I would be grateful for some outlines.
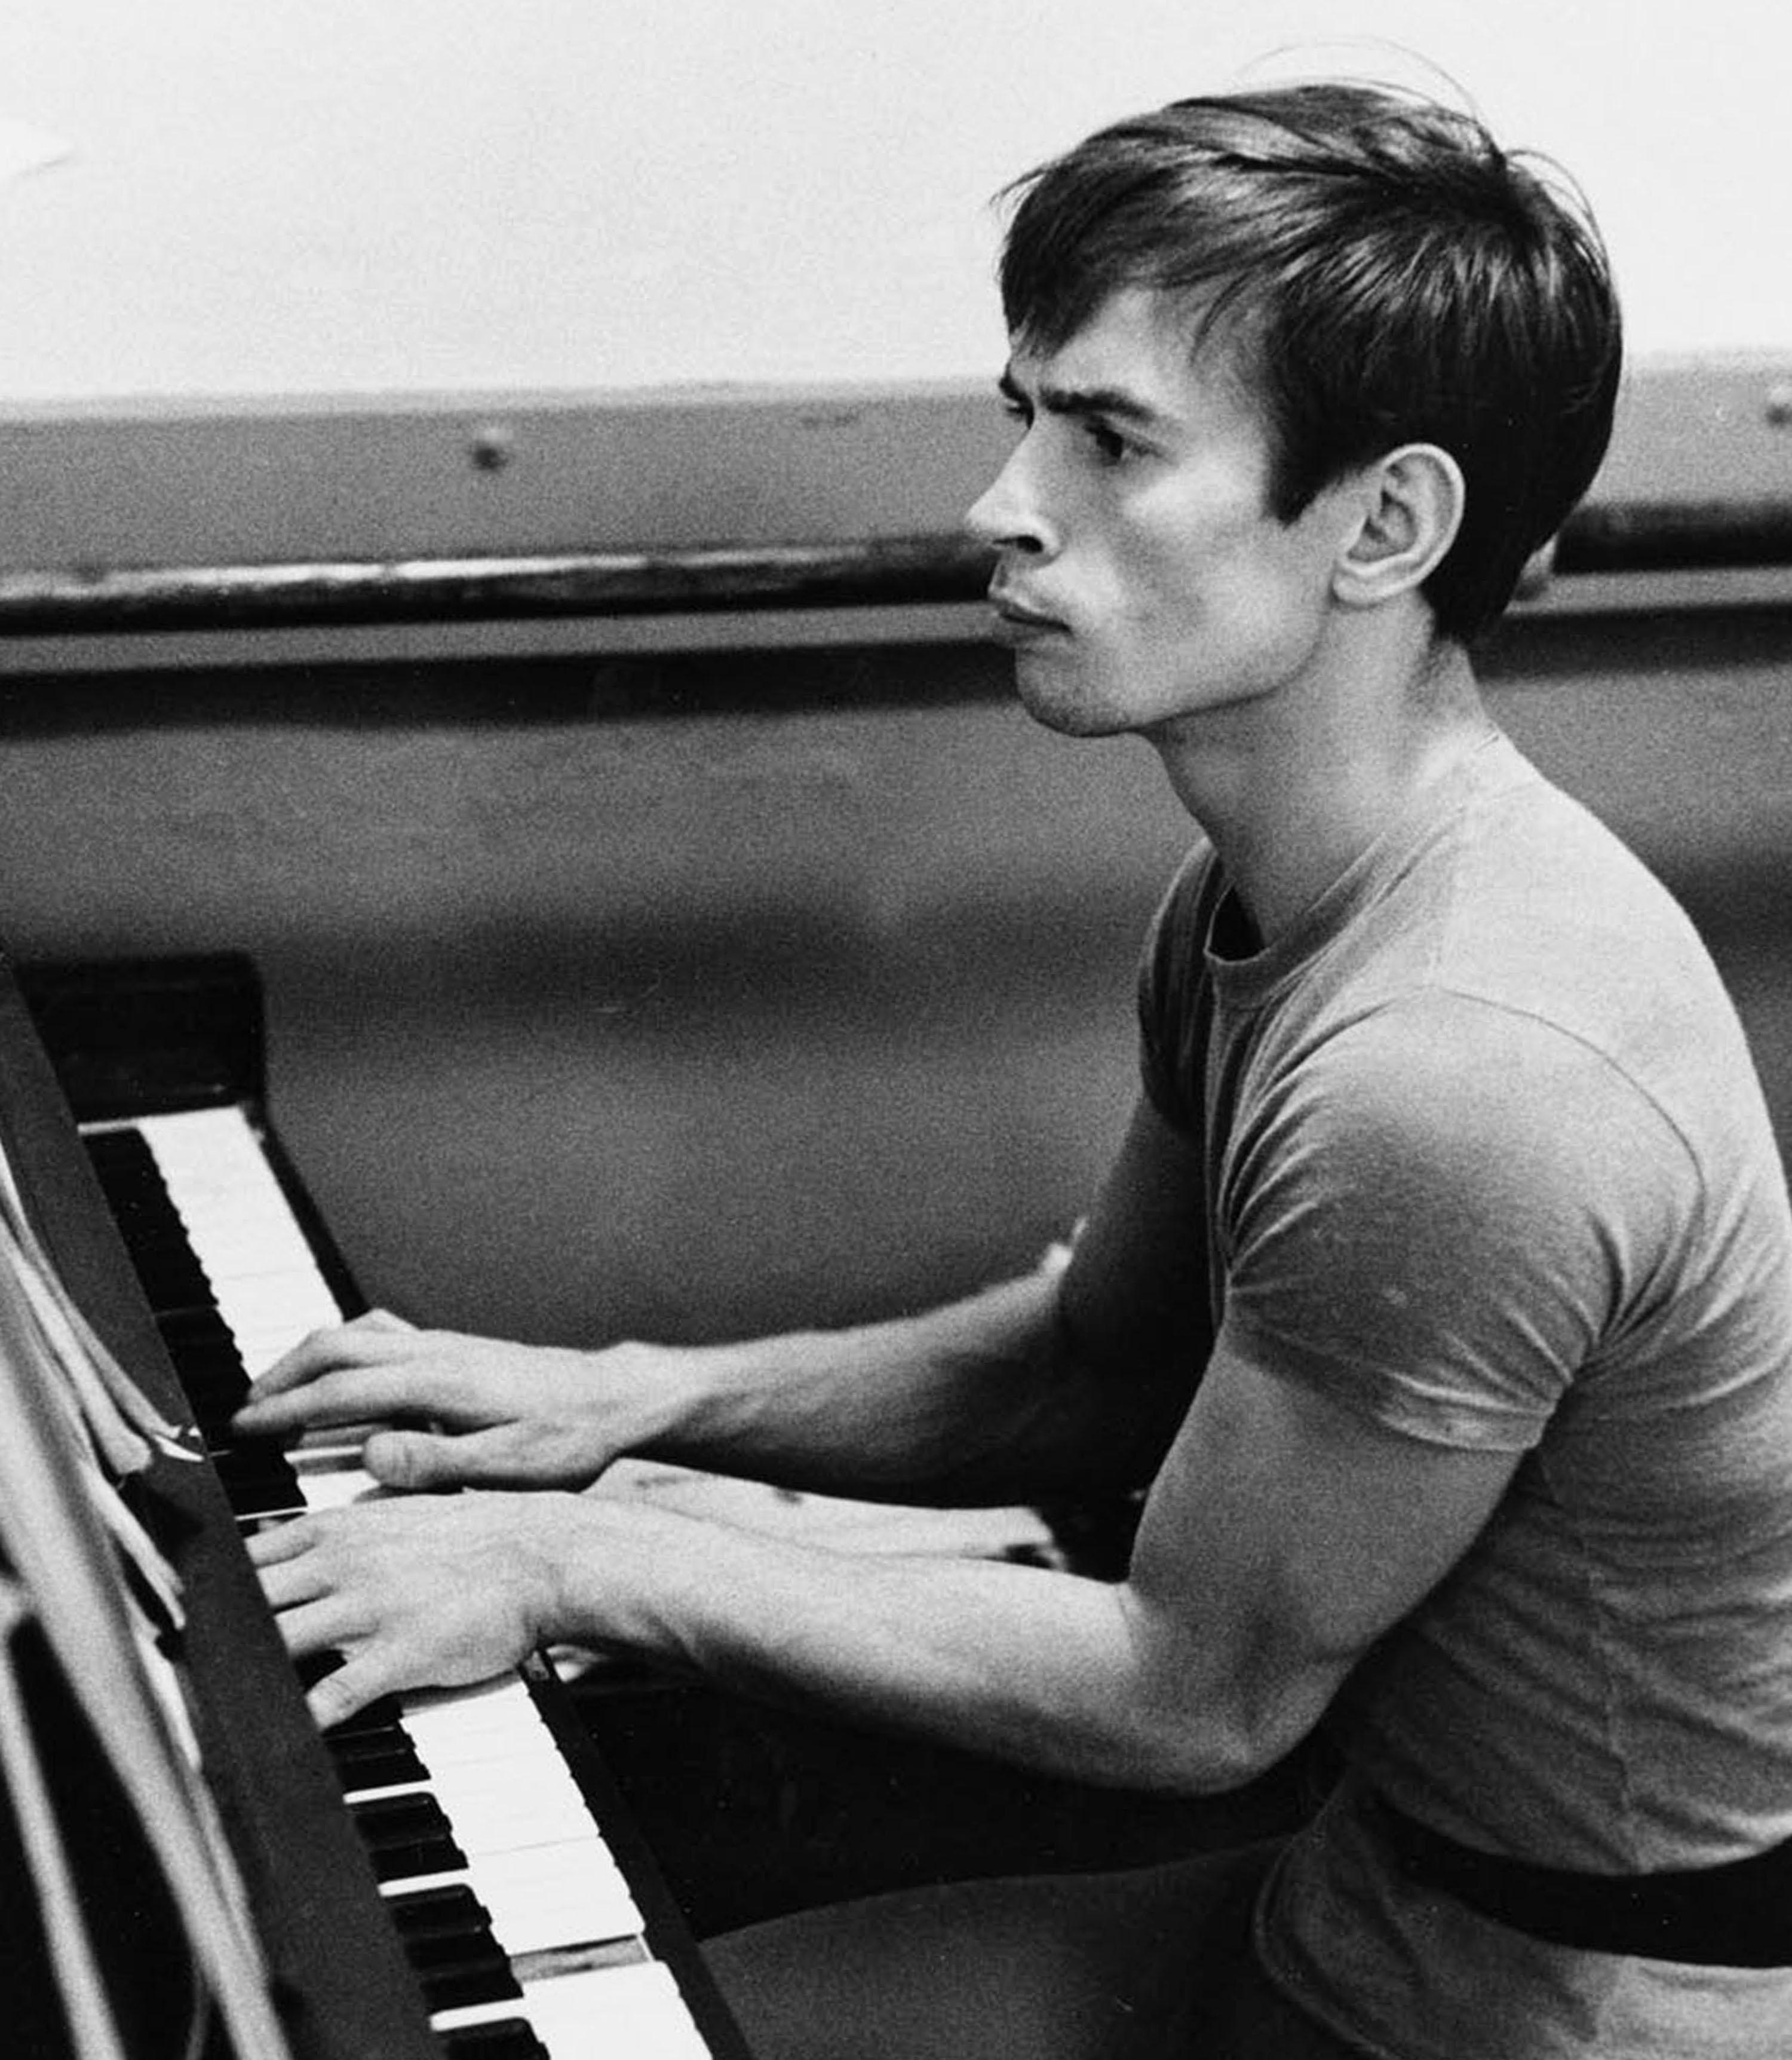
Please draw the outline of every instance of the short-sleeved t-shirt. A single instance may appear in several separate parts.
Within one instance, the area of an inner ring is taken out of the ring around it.
[[[1740,1026],[1702,944],[1666,892],[1608,831],[1496,738],[1428,788],[1291,930],[1258,950],[1212,852],[1198,848],[1176,879],[1148,940],[1139,985],[1145,1087],[1159,1111],[1199,1143],[1206,1165],[1207,1260],[1215,1322],[1240,1356],[1417,1439],[1522,1454],[1510,1491],[1464,1559],[1353,1673],[1334,1713],[1351,1770],[1318,1823],[1292,1846],[1265,1898],[1259,1942],[1271,1971],[1327,2023],[1375,2052],[1402,2056],[1760,2055],[1792,2050],[1792,1972],[1699,1969],[1551,1948],[1410,1886],[1391,1869],[1361,1799],[1367,1787],[1463,1842],[1552,1866],[1617,1873],[1715,1864],[1792,1835],[1792,1220],[1772,1131]]]

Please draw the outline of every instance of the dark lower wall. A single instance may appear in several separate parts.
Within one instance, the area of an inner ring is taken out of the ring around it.
[[[15,681],[0,692],[0,928],[19,957],[243,948],[267,984],[275,1117],[371,1295],[420,1318],[545,1338],[637,1333],[691,1337],[901,1307],[1024,1263],[1083,1206],[1132,1092],[1130,985],[1135,940],[1187,831],[1143,746],[1072,743],[1037,732],[1009,702],[997,653],[914,649],[786,655]],[[1750,1025],[1778,1120],[1792,1131],[1792,615],[1526,622],[1490,664],[1495,711],[1547,769],[1602,812],[1666,874],[1706,930]]]

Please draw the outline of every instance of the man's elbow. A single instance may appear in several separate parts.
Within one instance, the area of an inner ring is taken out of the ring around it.
[[[1251,1711],[1230,1697],[1213,1696],[1196,1699],[1183,1697],[1171,1706],[1159,1704],[1135,1711],[1116,1757],[1116,1784],[1188,1797],[1211,1795],[1243,1788],[1268,1772],[1295,1747],[1311,1728],[1318,1712],[1299,1723],[1274,1710]]]
[[[1201,1651],[1152,1651],[1147,1639],[1131,1687],[1127,1723],[1130,1754],[1145,1777],[1136,1785],[1191,1795],[1217,1794],[1244,1787],[1268,1772],[1302,1743],[1322,1717],[1338,1682],[1335,1668],[1319,1663],[1302,1670],[1260,1670]]]

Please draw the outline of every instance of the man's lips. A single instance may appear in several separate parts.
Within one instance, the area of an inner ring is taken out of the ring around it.
[[[1004,630],[1016,637],[1050,632],[1064,633],[1067,626],[1060,620],[1020,600],[1017,597],[996,588],[990,589],[988,598],[997,619],[998,635]]]

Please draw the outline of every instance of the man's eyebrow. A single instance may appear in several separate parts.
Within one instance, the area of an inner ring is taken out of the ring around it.
[[[1025,393],[1010,367],[1004,371],[996,383],[1004,399],[1024,408],[1036,405],[1049,413],[1078,417],[1097,415],[1144,425],[1163,425],[1167,419],[1161,410],[1126,389],[1115,387],[1070,388],[1043,383],[1034,397]]]

